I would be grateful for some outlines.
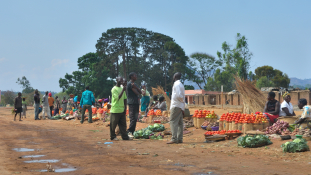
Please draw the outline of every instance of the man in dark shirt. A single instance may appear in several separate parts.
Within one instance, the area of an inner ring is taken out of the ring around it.
[[[40,99],[40,96],[37,89],[36,88],[34,96],[35,110],[35,120],[40,120],[38,116],[39,114]]]
[[[16,113],[14,117],[14,121],[16,121],[16,117],[18,113],[20,114],[20,118],[19,121],[21,121],[22,104],[22,102],[21,93],[19,92],[17,97],[15,98],[14,103],[14,110]]]
[[[127,131],[131,137],[135,130],[139,112],[139,95],[140,97],[142,93],[141,91],[135,83],[135,82],[137,79],[137,74],[133,72],[129,74],[129,78],[130,80],[127,84],[127,88],[126,86],[127,92],[127,103],[129,106],[129,113],[130,123],[129,127]]]

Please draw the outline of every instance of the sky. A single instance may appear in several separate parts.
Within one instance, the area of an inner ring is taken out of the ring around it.
[[[310,50],[311,42],[311,15],[310,11],[311,1],[265,0],[258,1],[240,0],[194,0],[190,1],[180,0],[148,0],[116,0],[112,1],[98,0],[83,1],[79,0],[55,0],[51,1],[33,0],[14,0],[8,1],[0,0],[0,90],[8,90],[21,91],[22,89],[15,81],[25,75],[30,82],[32,87],[41,91],[61,91],[58,80],[66,74],[77,70],[77,59],[87,53],[96,51],[95,45],[101,34],[111,28],[124,27],[138,27],[167,35],[173,38],[185,51],[188,56],[195,52],[204,52],[216,56],[217,51],[221,51],[221,46],[224,41],[235,46],[235,37],[238,32],[248,39],[249,48],[253,55],[250,65],[252,71],[261,66],[268,65],[287,73],[289,77],[304,79],[311,78],[311,54]]]

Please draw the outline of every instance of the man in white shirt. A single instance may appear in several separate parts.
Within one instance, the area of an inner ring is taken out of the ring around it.
[[[171,141],[166,144],[182,143],[183,141],[183,118],[185,107],[185,101],[184,103],[185,95],[185,90],[183,85],[180,81],[181,77],[181,73],[177,72],[178,73],[175,73],[173,78],[174,82],[174,83],[172,91],[172,96],[170,110],[170,126],[172,134],[172,136]]]
[[[48,91],[46,91],[46,92],[42,99],[43,107],[42,111],[44,112],[42,114],[44,120],[45,118],[45,113],[47,114],[48,118],[51,118],[50,107],[49,108],[48,97]]]

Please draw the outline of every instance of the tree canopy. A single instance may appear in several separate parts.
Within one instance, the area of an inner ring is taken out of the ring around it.
[[[22,93],[26,93],[27,94],[33,92],[34,90],[31,86],[29,81],[24,75],[22,78],[18,78],[16,83],[22,86],[23,90]]]
[[[165,88],[171,89],[173,82],[172,78],[175,72],[180,72],[184,75],[182,80],[186,79],[186,73],[187,69],[186,65],[189,58],[185,54],[184,50],[174,41],[174,39],[168,36],[141,28],[113,28],[104,32],[97,42],[96,47],[98,54],[102,59],[99,65],[99,69],[103,69],[103,67],[108,66],[109,68],[109,77],[114,78],[118,76],[122,76],[128,79],[127,75],[131,72],[137,73],[138,77],[138,82],[144,81],[147,82],[150,91],[150,86],[155,87],[159,85]]]
[[[59,86],[68,94],[72,94],[76,95],[80,97],[86,86],[89,86],[91,91],[95,93],[95,97],[106,98],[110,95],[110,91],[113,86],[113,80],[108,80],[108,68],[104,66],[100,68],[101,61],[100,57],[95,53],[88,53],[77,59],[79,60],[77,62],[80,70],[72,72],[72,74],[66,73],[65,78],[60,78],[59,82]]]
[[[290,83],[290,79],[289,79],[287,74],[281,71],[270,66],[263,66],[255,69],[255,77],[257,81],[261,79],[262,77],[266,77],[263,82],[262,83],[262,87],[267,87],[272,86],[288,88]],[[266,84],[263,83],[264,82],[266,82]]]
[[[252,55],[248,47],[247,38],[239,33],[237,33],[236,39],[236,43],[235,47],[231,47],[226,41],[222,43],[222,48],[223,52],[217,51],[217,55],[219,59],[222,63],[223,67],[219,67],[216,71],[212,77],[209,77],[205,86],[205,89],[211,91],[220,91],[221,85],[224,85],[224,91],[230,91],[235,88],[234,79],[234,75],[240,76],[239,77],[244,80],[247,79],[253,79],[253,74],[249,71],[250,67],[250,62]]]

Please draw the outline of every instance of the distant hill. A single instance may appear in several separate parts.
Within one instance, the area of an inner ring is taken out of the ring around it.
[[[304,86],[305,87],[307,85],[311,85],[311,79],[304,79],[304,80],[296,78],[290,78],[290,86],[298,85],[299,86]]]

